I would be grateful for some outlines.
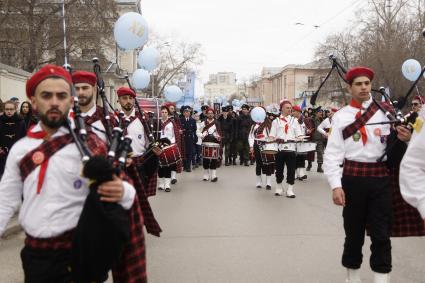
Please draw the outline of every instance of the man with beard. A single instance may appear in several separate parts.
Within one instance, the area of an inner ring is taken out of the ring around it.
[[[126,129],[126,134],[131,136],[132,138],[131,146],[133,151],[132,156],[137,168],[146,192],[147,196],[155,195],[157,183],[158,158],[157,157],[160,153],[160,148],[154,147],[149,155],[145,156],[145,154],[152,145],[149,136],[150,131],[147,127],[147,124],[142,123],[143,119],[140,113],[136,111],[135,102],[136,104],[136,93],[131,89],[126,87],[122,87],[117,90],[118,100],[122,110],[125,114],[124,119],[128,119],[130,122]]]
[[[6,169],[0,184],[0,236],[5,230],[7,223],[21,204],[19,220],[26,236],[25,245],[21,253],[22,263],[26,282],[73,282],[72,237],[82,212],[85,201],[89,193],[89,180],[80,176],[83,166],[80,153],[68,129],[65,125],[73,99],[71,95],[72,78],[68,72],[62,68],[54,65],[45,65],[28,80],[26,86],[26,93],[41,121],[28,132],[27,136],[18,141],[12,148],[6,164]],[[135,188],[115,175],[113,180],[101,183],[97,191],[101,202],[118,204],[132,215],[137,204]],[[130,269],[140,268],[140,274],[131,274],[133,282],[146,282],[144,254],[138,250],[136,255],[133,250],[131,254],[133,263],[125,262],[123,272],[128,276]],[[106,156],[106,146],[95,134],[88,132],[87,145],[94,155]],[[139,232],[141,242],[139,244],[143,245],[143,233]],[[127,253],[123,253],[121,259],[128,259]],[[129,249],[134,248],[132,237]],[[140,230],[142,230],[140,223],[135,223]],[[137,217],[143,217],[138,212]],[[117,266],[123,261],[119,260]]]
[[[231,144],[233,140],[234,136],[234,120],[229,113],[230,112],[230,108],[226,106],[222,108],[222,114],[218,119],[218,120],[220,124],[223,136],[222,144],[224,148],[225,162],[225,166],[229,166],[231,163]]]
[[[3,174],[5,167],[6,160],[12,145],[22,137],[25,136],[25,125],[23,120],[17,115],[16,110],[16,104],[11,101],[7,101],[4,105],[5,110],[3,115],[0,118],[0,176]]]
[[[250,154],[249,155],[250,149],[248,139],[252,124],[253,124],[252,120],[249,114],[249,105],[245,104],[241,106],[241,112],[237,120],[237,124],[238,146],[238,150],[240,157],[240,165],[244,164],[245,166],[249,166]]]
[[[95,105],[95,100],[94,98],[97,92],[96,80],[97,80],[96,76],[94,73],[83,71],[77,71],[72,74],[73,82],[78,100],[78,104],[81,111],[81,115],[84,119],[86,125],[93,126],[92,131],[98,135],[105,143],[107,139],[105,132],[105,127],[107,126],[105,116],[104,118],[103,109],[99,106]]]
[[[217,120],[213,117],[215,116],[214,109],[210,108],[206,110],[207,118],[206,120],[202,122],[200,127],[197,132],[198,137],[205,143],[209,143],[218,145],[218,148],[209,148],[213,151],[220,151],[220,146],[219,146],[222,136],[219,124]],[[203,166],[204,170],[203,181],[211,180],[211,182],[217,182],[218,178],[216,172],[217,167],[219,167],[220,163],[219,157],[219,153],[214,157],[212,153],[211,156],[203,156]],[[203,148],[205,146],[203,143]]]

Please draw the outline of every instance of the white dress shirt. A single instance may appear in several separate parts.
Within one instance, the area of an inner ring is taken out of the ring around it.
[[[203,139],[208,135],[213,135],[218,141],[220,138],[220,136],[217,130],[216,124],[212,125],[214,126],[209,127],[207,131],[203,131],[205,127],[206,123],[207,120],[202,122],[201,123],[199,128],[197,128],[197,134],[198,138]],[[209,122],[209,123],[214,122],[216,121],[214,120],[210,121]]]
[[[132,140],[131,145],[133,152],[133,157],[137,157],[143,155],[146,151],[149,144],[149,141],[144,129],[143,125],[140,120],[141,119],[136,118],[128,125],[127,130],[127,134],[131,136]],[[134,108],[133,110],[128,117],[127,115],[126,118],[134,117],[136,116]]]
[[[81,157],[75,143],[68,144],[50,157],[42,188],[39,194],[37,194],[37,186],[40,166],[36,167],[22,182],[19,161],[29,152],[37,147],[42,143],[43,139],[25,137],[14,144],[8,157],[5,170],[0,183],[0,236],[4,231],[8,222],[22,202],[19,214],[19,221],[26,233],[34,237],[43,238],[48,238],[57,236],[76,227],[86,198],[89,192],[87,179],[81,177],[82,168]],[[124,181],[124,194],[122,199],[119,203],[126,209],[130,209],[133,203],[135,195],[135,187]],[[62,126],[51,138],[70,133]],[[38,132],[42,130],[39,122],[31,131]]]
[[[259,128],[260,124],[254,124],[251,128],[251,130],[248,137],[248,142],[251,149],[254,145],[255,141],[262,141],[264,142],[269,140],[269,131],[266,126],[261,133],[256,133],[257,129]]]
[[[363,145],[362,139],[355,140],[353,135],[345,140],[343,138],[342,132],[344,128],[355,121],[355,117],[360,109],[347,105],[333,115],[331,129],[328,137],[328,141],[324,156],[324,161],[323,168],[331,188],[334,189],[341,186],[341,180],[343,169],[340,167],[345,159],[352,161],[371,163],[375,163],[380,156],[384,153],[387,143],[386,141],[392,127],[388,124],[382,125],[366,125],[365,127],[368,139],[365,145]],[[388,119],[382,111],[378,110],[367,123],[382,122],[388,121]],[[372,102],[372,98],[362,103],[362,109],[367,109]]]
[[[317,129],[319,132],[320,133],[324,136],[328,136],[328,133],[325,131],[331,128],[331,120],[328,118],[327,118],[325,119],[321,122],[317,128]]]
[[[169,122],[161,131],[160,139],[161,138],[167,138],[170,140],[171,144],[175,144],[176,142],[176,140],[174,131],[174,127],[172,122]],[[167,121],[163,122],[164,123]],[[170,119],[169,117],[168,119]]]
[[[403,197],[409,204],[416,208],[417,208],[423,219],[425,219],[425,160],[424,156],[425,148],[425,130],[423,126],[419,133],[415,133],[412,137],[406,152],[401,162],[399,179],[400,185],[400,190]]]
[[[107,141],[106,132],[105,128],[101,120],[98,120],[91,124],[93,126],[92,130],[101,140],[105,142]],[[95,104],[89,111],[85,112],[86,113],[81,112],[81,115],[83,118],[87,116],[90,117],[95,114],[95,113],[97,109]]]
[[[269,136],[273,139],[280,139],[286,141],[294,141],[296,137],[300,136],[301,134],[301,130],[298,123],[297,119],[292,116],[289,115],[285,117],[282,115],[277,118],[273,120]],[[285,129],[286,125],[288,125],[288,130],[286,134]]]

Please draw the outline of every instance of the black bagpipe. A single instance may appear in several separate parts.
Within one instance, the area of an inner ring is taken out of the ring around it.
[[[405,105],[409,96],[415,88],[421,77],[425,72],[425,66],[419,77],[412,85],[407,92],[405,96],[393,101],[390,98],[384,87],[380,87],[379,89],[372,89],[372,92],[379,93],[390,107],[382,107],[384,106],[372,96],[372,101],[385,115],[389,121],[374,123],[368,123],[364,125],[392,124],[394,127],[401,125],[405,125],[411,132],[416,125],[417,113],[413,112],[410,112],[404,116],[401,110]],[[395,164],[399,163],[407,147],[405,143],[397,138],[397,131],[392,131],[387,140],[387,147],[383,155],[378,158],[376,162],[382,162],[386,155],[387,157],[387,163],[391,164]],[[335,70],[343,81],[347,83],[345,76],[347,70],[339,63],[338,58],[331,54],[329,57],[332,63],[332,67],[327,75],[318,88],[311,97],[310,102],[314,106],[317,98],[317,97],[321,89],[332,73]],[[390,108],[391,111],[387,110]]]

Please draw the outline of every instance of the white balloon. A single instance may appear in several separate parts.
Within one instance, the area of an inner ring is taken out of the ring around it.
[[[141,14],[133,12],[128,12],[119,17],[114,26],[114,36],[115,40],[120,48],[128,50],[142,47],[147,41],[148,37],[149,30],[148,25],[146,21]]]
[[[174,85],[167,87],[165,90],[165,99],[170,102],[176,102],[180,100],[182,98],[183,94],[182,90],[177,86],[175,85]]]
[[[150,80],[150,76],[149,72],[143,69],[137,69],[133,74],[132,78],[132,82],[133,86],[137,89],[142,89],[146,88],[149,84]]]
[[[409,59],[405,61],[402,66],[402,73],[405,78],[410,81],[416,81],[416,79],[420,76],[421,70],[421,66],[419,62],[417,60],[413,59]]]
[[[257,123],[263,123],[266,117],[266,111],[261,107],[254,107],[251,111],[250,115],[251,115],[252,120]]]
[[[148,71],[151,71],[157,68],[159,64],[160,60],[160,54],[155,48],[149,47],[145,47],[140,53],[138,57],[138,65],[142,68]]]

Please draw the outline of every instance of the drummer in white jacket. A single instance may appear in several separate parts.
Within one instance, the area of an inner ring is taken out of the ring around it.
[[[214,111],[211,107],[206,110],[207,119],[201,123],[200,127],[197,130],[197,134],[198,138],[202,140],[203,144],[203,163],[204,173],[203,180],[206,181],[211,180],[211,182],[216,182],[218,181],[216,170],[218,166],[220,161],[219,159],[221,155],[220,152],[221,132],[218,121],[214,117]],[[207,147],[208,144],[216,146],[214,147]],[[211,154],[211,156],[207,156],[207,154]]]
[[[256,168],[255,167],[256,175],[256,188],[262,188],[262,173],[267,176],[265,177],[266,183],[266,189],[271,190],[272,175],[274,172],[274,167],[275,157],[273,153],[273,149],[277,154],[277,147],[275,143],[267,143],[269,140],[269,136],[272,124],[272,120],[267,116],[263,123],[257,123],[252,125],[248,139],[251,154],[254,153]],[[261,153],[262,150],[267,150],[267,147],[272,148],[269,154]]]

